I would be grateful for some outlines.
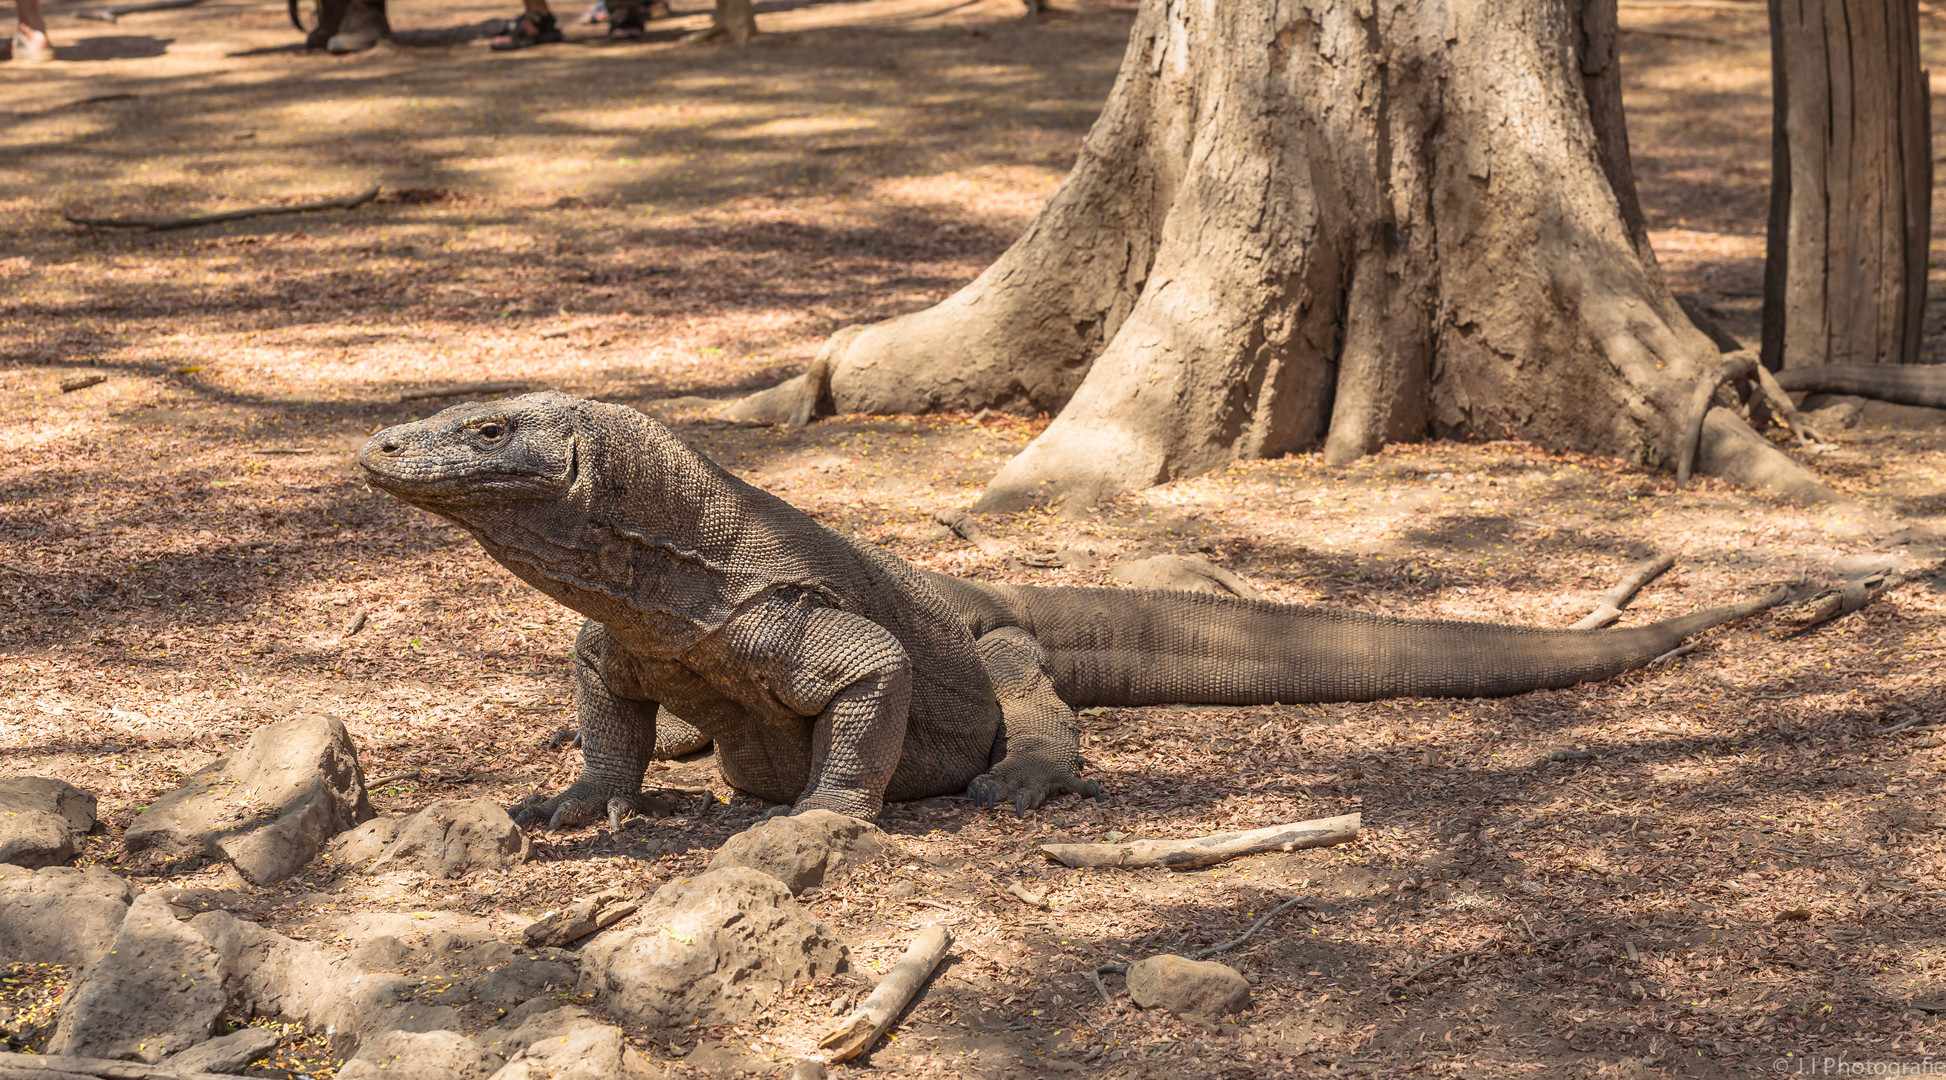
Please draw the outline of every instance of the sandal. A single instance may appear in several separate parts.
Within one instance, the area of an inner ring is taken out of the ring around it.
[[[12,40],[11,56],[14,61],[22,63],[41,63],[55,59],[55,52],[45,32],[33,30],[25,26],[17,28]]]
[[[553,14],[537,15],[532,12],[523,12],[520,16],[507,21],[501,33],[493,38],[490,46],[493,50],[502,51],[520,49],[535,45],[562,42],[564,38]]]
[[[632,3],[610,5],[610,28],[608,36],[610,41],[641,41],[646,35],[646,8]]]

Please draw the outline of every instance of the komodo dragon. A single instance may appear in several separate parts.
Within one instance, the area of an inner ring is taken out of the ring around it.
[[[1099,795],[1098,784],[1081,776],[1076,706],[1196,703],[1229,705],[1370,700],[1398,696],[1488,697],[1576,685],[1640,667],[1700,630],[1771,607],[1783,593],[1634,628],[1580,631],[1427,621],[1180,592],[986,585],[921,571],[876,547],[833,531],[724,470],[639,411],[550,392],[453,408],[373,435],[357,459],[374,486],[462,525],[513,574],[586,617],[575,646],[576,709],[584,740],[584,771],[565,791],[515,807],[523,826],[574,827],[645,804],[641,783],[653,750],[658,702],[716,741],[723,777],[736,788],[799,811],[822,808],[873,820],[885,802],[965,792],[981,807],[1010,802],[1021,813],[1059,792]]]

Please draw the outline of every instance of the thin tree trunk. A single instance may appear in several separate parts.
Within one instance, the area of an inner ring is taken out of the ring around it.
[[[1766,266],[1762,358],[1768,368],[1920,362],[1930,224],[1931,182],[1928,76],[1920,67],[1917,6],[1907,0],[1770,0],[1773,80],[1773,172]]]
[[[1717,365],[1717,350],[1681,311],[1654,261],[1634,192],[1615,56],[1615,0],[1485,0],[1465,5],[1403,0],[1144,0],[1117,83],[1068,180],[1011,250],[977,280],[934,308],[833,338],[814,373],[784,396],[817,394],[842,413],[994,408],[1061,410],[1052,424],[992,481],[980,508],[1007,509],[1049,500],[1075,506],[1245,457],[1273,456],[1318,445],[1336,462],[1427,433],[1525,439],[1652,461],[1672,459],[1690,384]],[[796,402],[765,401],[776,416],[808,414],[809,400]],[[1772,451],[1773,468],[1815,487],[1800,467]],[[1765,460],[1763,450],[1710,457],[1704,460]]]

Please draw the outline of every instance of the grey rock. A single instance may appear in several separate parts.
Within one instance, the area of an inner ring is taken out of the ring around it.
[[[750,1018],[773,1001],[782,990],[848,968],[848,948],[834,932],[799,906],[780,880],[747,867],[726,867],[662,887],[637,915],[637,926],[600,935],[586,946],[579,992],[605,994],[608,1014],[626,1023],[657,1027],[736,1022]]]
[[[448,1007],[401,1000],[418,982],[402,975],[368,972],[339,952],[313,943],[290,939],[219,910],[198,915],[188,923],[218,953],[224,989],[242,1014],[285,1017],[303,1022],[310,1030],[330,1033],[333,1051],[348,1055],[374,1034],[391,1030],[420,1031],[446,1030],[459,1026],[458,1012]]]
[[[97,801],[94,795],[59,779],[39,777],[0,778],[0,817],[10,813],[38,811],[59,815],[76,831],[83,834],[91,832],[96,825]]]
[[[32,869],[69,862],[78,852],[81,839],[96,826],[96,797],[59,779],[40,777],[0,778],[0,862]]]
[[[178,920],[178,911],[153,894],[142,894],[131,906],[107,956],[84,971],[64,996],[48,1053],[153,1063],[211,1038],[221,1021],[226,1002],[218,955],[199,934]]]
[[[522,1021],[517,1025],[504,1023],[479,1037],[490,1050],[503,1054],[510,1060],[492,1080],[647,1080],[660,1074],[623,1041],[620,1029],[597,1021],[584,1010],[571,1006],[516,1011]]]
[[[339,1080],[486,1080],[497,1073],[505,1063],[503,1058],[482,1048],[473,1040],[452,1031],[413,1032],[389,1031],[368,1039],[335,1075]]]
[[[826,810],[812,810],[804,813],[773,818],[730,838],[707,866],[710,871],[728,867],[747,867],[776,877],[796,895],[808,888],[839,883],[858,867],[885,851],[890,842],[876,826],[853,817]]]
[[[170,1056],[162,1062],[164,1067],[177,1073],[233,1073],[241,1070],[276,1047],[280,1041],[278,1033],[265,1027],[245,1027],[230,1034],[217,1037]]]
[[[521,864],[531,857],[531,843],[504,809],[490,799],[438,800],[399,824],[394,837],[363,871],[372,874],[411,870],[422,871],[435,877],[455,878],[475,869],[503,869]]]
[[[509,1005],[521,1004],[556,990],[568,990],[575,986],[579,973],[574,966],[556,961],[519,959],[512,962],[494,972],[481,982],[475,995],[479,1000],[494,1004]]]
[[[1261,599],[1261,592],[1243,578],[1204,559],[1183,557],[1163,554],[1120,565],[1112,570],[1110,576],[1117,582],[1132,588],[1204,592],[1219,595],[1231,595],[1249,599]]]
[[[328,843],[325,858],[335,869],[350,872],[369,872],[369,864],[381,856],[397,838],[400,825],[407,819],[399,817],[377,817],[335,837]]]
[[[107,955],[137,892],[128,882],[104,870],[55,866],[32,871],[0,864],[0,957],[23,962],[61,964],[84,970]]]
[[[370,972],[398,971],[403,967],[410,950],[398,937],[391,935],[380,935],[362,942],[352,950],[348,958],[363,971]]]
[[[639,909],[639,904],[629,890],[609,889],[575,901],[560,910],[550,913],[526,928],[522,935],[530,948],[563,947],[598,930],[607,928]]]
[[[203,767],[141,814],[123,837],[130,853],[148,852],[169,859],[204,857],[229,860],[245,878],[259,885],[277,882],[301,870],[332,836],[374,817],[350,735],[336,718],[312,715],[272,724],[256,732],[238,754]]]
[[[1128,991],[1136,1004],[1144,1008],[1161,1008],[1179,1016],[1197,1019],[1209,1019],[1244,1010],[1250,1006],[1250,986],[1242,975],[1226,965],[1210,961],[1197,961],[1173,954],[1158,954],[1131,965],[1126,975]]]
[[[10,864],[29,869],[66,864],[78,854],[79,835],[61,815],[43,811],[30,810],[0,813],[0,864]]]

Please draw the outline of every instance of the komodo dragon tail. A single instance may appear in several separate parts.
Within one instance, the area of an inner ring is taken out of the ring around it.
[[[1445,621],[1420,621],[1325,608],[1233,599],[1197,593],[1109,589],[1021,587],[1009,590],[1013,611],[1048,654],[1057,691],[1070,705],[1251,704],[1363,701],[1395,697],[1485,697],[1572,686],[1639,668],[1702,630],[1768,609],[1785,599],[1785,591],[1640,627],[1584,631]]]
[[[1865,365],[1819,365],[1785,369],[1775,374],[1783,389],[1854,395],[1906,405],[1946,408],[1946,366],[1932,365],[1869,364]]]

